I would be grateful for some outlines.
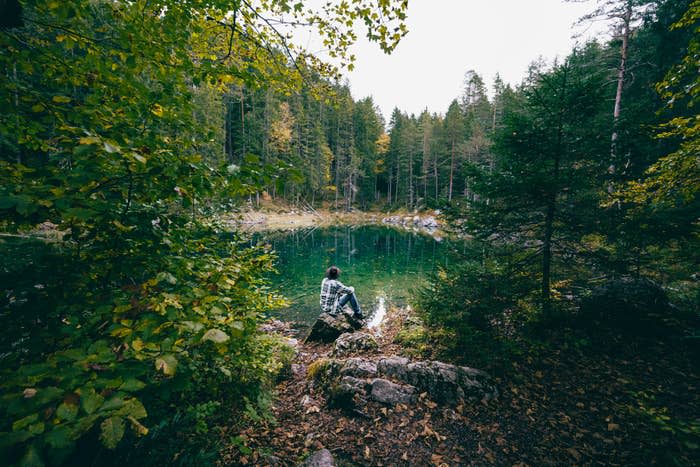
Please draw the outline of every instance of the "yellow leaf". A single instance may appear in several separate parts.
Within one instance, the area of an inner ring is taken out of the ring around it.
[[[79,139],[79,144],[82,145],[93,145],[100,144],[101,140],[97,137],[93,136],[86,136],[88,137],[83,137]]]
[[[163,107],[159,104],[154,104],[152,108],[151,107],[151,112],[155,115],[162,118],[164,111]]]
[[[138,338],[131,342],[131,344],[132,348],[136,351],[139,352],[144,348],[144,344],[142,340]]]
[[[120,222],[118,220],[114,220],[113,223],[120,231],[129,231],[133,229],[133,227],[129,227],[125,226]]]
[[[52,100],[56,103],[68,103],[72,100],[71,99],[70,97],[58,95],[59,96],[53,96]]]
[[[111,335],[115,337],[124,337],[132,333],[132,330],[128,328],[120,328],[111,332]]]

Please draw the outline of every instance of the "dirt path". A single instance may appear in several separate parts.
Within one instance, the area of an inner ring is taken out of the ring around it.
[[[466,462],[466,454],[476,432],[471,426],[460,405],[457,409],[439,408],[425,394],[421,396],[417,404],[410,406],[399,404],[392,408],[371,401],[359,410],[349,413],[339,409],[327,409],[323,394],[313,388],[307,376],[307,367],[314,361],[330,354],[333,345],[304,345],[300,346],[300,351],[293,368],[293,375],[277,387],[277,398],[273,411],[277,423],[244,430],[241,434],[247,445],[249,454],[241,456],[240,450],[233,448],[224,453],[224,462],[257,465],[296,465],[312,452],[325,448],[330,449],[339,465],[458,465]],[[354,354],[371,359],[378,359],[383,356],[401,354],[401,348],[392,342],[406,315],[405,310],[393,310],[377,334],[379,350],[370,354]]]

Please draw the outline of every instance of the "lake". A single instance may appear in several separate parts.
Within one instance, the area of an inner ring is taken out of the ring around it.
[[[329,228],[305,229],[292,232],[268,232],[257,234],[253,241],[266,242],[278,253],[277,268],[279,274],[271,276],[273,286],[292,302],[290,307],[275,313],[277,318],[311,326],[320,312],[319,301],[320,284],[329,265],[337,265],[341,270],[340,280],[347,286],[353,286],[364,313],[369,316],[376,313],[375,325],[388,305],[406,305],[410,297],[410,291],[422,285],[429,273],[435,270],[437,265],[449,265],[449,250],[459,246],[444,239],[437,240],[427,235],[380,226],[345,226]]]

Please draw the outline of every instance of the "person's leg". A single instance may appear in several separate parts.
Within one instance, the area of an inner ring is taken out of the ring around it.
[[[354,293],[344,294],[344,295],[340,297],[338,304],[341,308],[349,302],[352,309],[355,315],[361,318],[363,317],[359,304]]]

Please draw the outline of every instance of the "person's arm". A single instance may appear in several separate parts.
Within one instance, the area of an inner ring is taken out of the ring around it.
[[[354,293],[354,289],[355,288],[346,286],[339,281],[336,280],[336,281],[339,286],[339,292],[342,293]]]

